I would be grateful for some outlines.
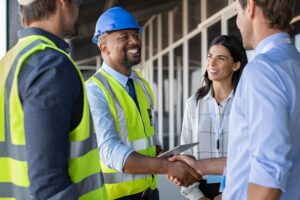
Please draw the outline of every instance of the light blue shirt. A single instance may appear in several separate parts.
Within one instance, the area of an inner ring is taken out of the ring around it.
[[[254,60],[247,65],[244,70],[233,100],[229,123],[229,146],[227,158],[227,181],[223,199],[228,200],[240,200],[247,199],[248,191],[248,184],[253,183],[264,187],[275,188],[279,189],[283,191],[281,199],[288,200],[300,200],[300,98],[300,55],[294,46],[289,43],[289,35],[285,33],[277,33],[266,38],[256,47]]]
[[[118,171],[122,171],[126,160],[129,155],[134,151],[130,146],[124,145],[119,136],[117,130],[114,119],[109,109],[109,106],[104,93],[94,82],[87,82],[86,85],[87,94],[88,98],[96,132],[99,152],[101,161],[107,166]],[[126,84],[129,77],[135,80],[135,76],[132,74],[128,77],[118,72],[110,67],[104,62],[101,68],[110,75],[121,84],[128,93],[129,88]],[[156,144],[159,145],[161,144],[156,136]],[[155,121],[155,130],[157,130],[157,124]]]

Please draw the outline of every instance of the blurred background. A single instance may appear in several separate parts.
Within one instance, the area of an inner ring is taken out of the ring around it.
[[[214,37],[221,34],[229,34],[234,35],[240,38],[240,34],[236,26],[236,14],[234,0],[153,0],[149,1],[143,0],[85,0],[80,10],[79,19],[79,35],[67,41],[71,47],[71,55],[78,64],[86,80],[101,66],[102,61],[97,46],[92,44],[91,40],[96,22],[100,14],[112,6],[119,5],[132,12],[139,22],[144,28],[142,35],[143,46],[142,51],[142,62],[135,68],[143,73],[144,77],[149,81],[152,87],[156,98],[155,109],[157,116],[159,125],[158,130],[159,137],[165,149],[168,149],[178,145],[180,136],[183,113],[185,103],[188,97],[191,96],[202,83],[202,75],[205,69],[205,63],[208,46]],[[21,27],[18,12],[18,5],[16,0],[0,0],[0,58],[4,55],[7,50],[17,42],[17,31]],[[179,192],[180,188],[168,182],[164,176],[159,176],[159,185],[161,200],[170,199],[184,199]],[[290,9],[294,11],[294,16],[291,22],[294,28],[290,32],[294,44],[300,52],[300,0],[296,0],[296,6]],[[246,52],[250,61],[253,56],[253,51]]]

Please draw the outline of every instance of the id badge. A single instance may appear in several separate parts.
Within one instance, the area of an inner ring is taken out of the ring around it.
[[[207,175],[207,183],[210,184],[217,183],[221,183],[222,181],[223,175]]]
[[[223,192],[226,186],[226,175],[223,175],[219,190],[219,192]]]
[[[226,176],[227,172],[225,171],[227,171],[225,166],[223,173],[222,179],[220,185],[219,192],[223,192],[225,190],[226,184]]]

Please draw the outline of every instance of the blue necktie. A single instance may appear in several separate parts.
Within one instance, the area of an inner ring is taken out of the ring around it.
[[[133,80],[130,78],[128,78],[127,85],[129,89],[129,94],[134,101],[137,106],[138,106],[138,103],[137,98],[135,92]]]

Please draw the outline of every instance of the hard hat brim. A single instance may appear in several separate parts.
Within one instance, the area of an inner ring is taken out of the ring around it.
[[[135,29],[140,33],[141,33],[145,30],[141,27],[137,28],[126,28],[116,29],[112,31],[103,32],[102,34],[94,35],[92,38],[92,43],[96,44],[97,46],[98,44],[99,37],[100,37],[104,35],[104,34],[113,32],[122,30],[126,30]]]

